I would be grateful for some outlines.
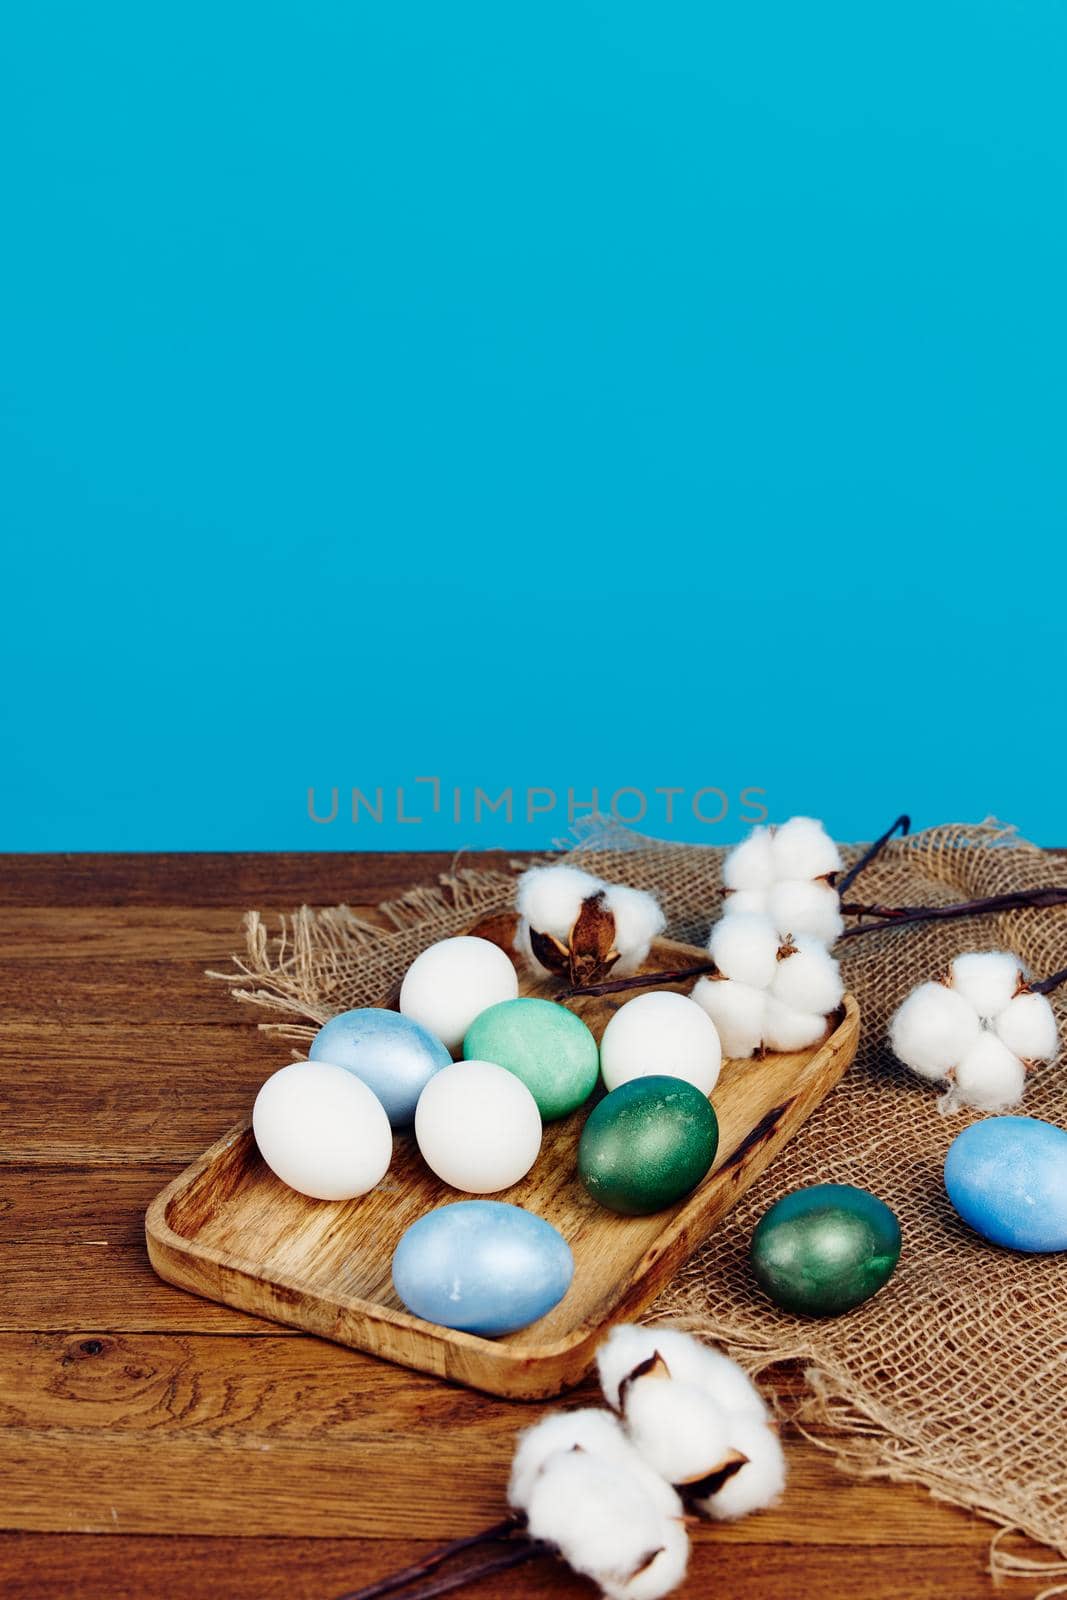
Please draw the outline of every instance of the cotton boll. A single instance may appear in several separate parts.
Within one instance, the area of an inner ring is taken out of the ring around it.
[[[1027,991],[1014,997],[995,1019],[994,1026],[997,1035],[1010,1050],[1023,1061],[1048,1061],[1055,1056],[1059,1048],[1058,1029],[1055,1014],[1046,995]]]
[[[748,837],[726,855],[723,865],[723,884],[729,890],[741,891],[752,890],[764,890],[770,887],[776,876],[772,851],[771,831],[765,827],[756,827]]]
[[[723,904],[723,916],[746,915],[767,915],[770,890],[766,889],[730,891],[725,897]]]
[[[1018,1104],[1025,1089],[1025,1071],[1022,1063],[995,1034],[984,1031],[965,1054],[955,1071],[955,1101],[981,1110],[996,1111]]]
[[[538,1423],[519,1434],[513,1458],[507,1496],[509,1504],[519,1509],[526,1509],[535,1480],[547,1461],[555,1454],[579,1447],[588,1453],[609,1458],[629,1455],[631,1448],[620,1423],[612,1412],[590,1407],[577,1410],[550,1413]]]
[[[798,1010],[785,1004],[773,995],[767,995],[764,1025],[764,1043],[768,1049],[781,1052],[799,1051],[821,1040],[827,1032],[827,1019],[824,1014]]]
[[[958,1066],[970,1047],[978,1041],[980,1022],[974,1007],[955,990],[937,982],[928,982],[919,986],[906,998],[891,1020],[889,1038],[892,1050],[901,1062],[922,1077],[932,1081],[943,1079],[948,1071]]]
[[[621,1324],[613,1328],[597,1352],[598,1375],[604,1397],[612,1407],[618,1409],[620,1388],[637,1367],[657,1355],[661,1356],[673,1378],[703,1389],[726,1413],[766,1417],[766,1407],[752,1381],[738,1364],[694,1335],[668,1325]]]
[[[792,1009],[827,1015],[840,1005],[844,991],[838,963],[821,942],[809,935],[799,935],[794,940],[795,952],[779,961],[771,985],[771,994]]]
[[[730,1458],[732,1453],[727,1424],[727,1415],[700,1386],[650,1374],[625,1385],[623,1396],[623,1415],[628,1437],[643,1459],[668,1482],[677,1486],[704,1478]]]
[[[605,887],[601,880],[578,868],[566,864],[529,869],[519,878],[516,891],[516,904],[519,915],[538,931],[565,942],[577,918],[584,900],[600,892]]]
[[[732,914],[723,918],[712,928],[708,943],[708,950],[718,969],[726,977],[763,990],[770,985],[776,970],[780,940],[772,922],[765,916]]]
[[[714,1520],[732,1520],[769,1505],[778,1498],[784,1489],[786,1478],[785,1456],[777,1432],[759,1418],[737,1418],[731,1425],[730,1442],[748,1461],[729,1477],[718,1492],[694,1503],[695,1510]]]
[[[662,933],[666,925],[666,919],[660,905],[653,895],[645,891],[622,885],[609,885],[604,892],[605,903],[615,918],[615,948],[621,953],[612,970],[613,976],[624,976],[636,970],[648,955],[652,940]]]
[[[665,1546],[665,1519],[656,1508],[637,1477],[623,1465],[577,1449],[551,1455],[536,1478],[527,1505],[528,1535],[555,1545],[573,1570],[603,1583],[606,1578],[621,1583],[631,1579]]]
[[[827,945],[833,944],[840,936],[844,928],[837,891],[826,883],[793,879],[777,882],[768,893],[767,912],[781,937],[811,935]]]
[[[771,842],[771,853],[775,881],[798,879],[816,880],[841,869],[842,861],[836,845],[827,833],[822,823],[814,819],[798,816],[774,830]]]
[[[685,1577],[689,1553],[689,1539],[683,1523],[673,1520],[665,1520],[661,1529],[662,1547],[652,1562],[642,1571],[625,1581],[619,1581],[603,1575],[598,1578],[603,1593],[610,1600],[659,1600],[678,1586]]]
[[[727,979],[704,977],[699,979],[690,997],[704,1009],[714,1022],[719,1035],[724,1058],[748,1059],[762,1045],[767,991]]]
[[[971,1004],[980,1017],[987,1020],[993,1018],[1009,1004],[1019,987],[1021,968],[1017,957],[1007,952],[976,952],[961,954],[951,964],[952,988]]]

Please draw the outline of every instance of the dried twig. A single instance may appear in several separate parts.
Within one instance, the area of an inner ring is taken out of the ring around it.
[[[346,1592],[337,1600],[374,1600],[431,1573],[448,1560],[470,1549],[495,1541],[505,1541],[522,1526],[522,1518],[513,1514],[474,1534],[450,1542],[433,1551],[419,1561],[356,1590]]]
[[[866,921],[844,930],[838,943],[874,931],[924,922],[959,919],[964,917],[1025,908],[1047,908],[1067,904],[1067,887],[1045,886],[1030,890],[1017,891],[946,906],[918,906],[892,907],[846,903],[842,905],[842,913],[877,919]]]
[[[858,877],[879,855],[890,840],[898,831],[903,835],[908,835],[912,821],[908,814],[900,814],[891,825],[867,850],[848,871],[835,882],[835,886],[842,898]]]

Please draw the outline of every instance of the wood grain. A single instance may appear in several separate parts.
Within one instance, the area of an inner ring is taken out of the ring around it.
[[[392,1287],[391,1260],[401,1236],[414,1221],[457,1196],[427,1168],[410,1133],[396,1136],[390,1172],[372,1192],[351,1201],[326,1203],[300,1195],[275,1178],[258,1153],[247,1117],[161,1193],[146,1213],[149,1256],[159,1274],[178,1287],[493,1394],[524,1398],[555,1395],[588,1373],[607,1326],[639,1315],[838,1081],[856,1053],[859,1009],[848,996],[826,1040],[810,1051],[725,1063],[712,1097],[720,1132],[713,1170],[684,1202],[649,1217],[621,1217],[595,1204],[577,1179],[578,1144],[589,1107],[545,1127],[539,1158],[522,1181],[496,1196],[547,1219],[570,1244],[575,1264],[572,1285],[560,1304],[528,1329],[495,1341],[424,1322],[406,1311]],[[700,962],[704,952],[669,940],[655,940],[642,973],[675,973]],[[571,1005],[598,1039],[630,995],[572,999]],[[538,982],[520,962],[520,992],[551,998],[559,985]],[[690,985],[664,982],[679,993]]]
[[[509,1427],[538,1413],[433,1381],[169,1289],[152,1274],[140,1234],[147,1199],[247,1104],[247,1089],[288,1056],[200,972],[240,942],[240,914],[249,906],[371,902],[449,869],[451,856],[338,856],[0,857],[0,1116],[19,1091],[19,1159],[0,1122],[0,1307],[0,1486],[0,1574],[4,1600],[63,1595],[78,1600],[323,1600],[408,1562],[442,1531],[473,1527],[499,1507]],[[699,1530],[683,1600],[721,1593],[741,1600],[841,1600],[1022,1600],[1042,1587],[1039,1578],[994,1589],[984,1567],[990,1527],[908,1486],[842,1478],[822,1451],[787,1433],[792,1479],[782,1506],[729,1529]],[[589,1586],[546,1562],[470,1591],[481,1600],[592,1596]],[[252,1462],[272,1516],[262,1520],[232,1479]],[[150,950],[130,907],[176,911]],[[456,1435],[467,1451],[442,1492],[437,1456]],[[173,1035],[194,1028],[205,1058],[177,1061]],[[360,1419],[381,1406],[390,1427],[373,1440]],[[169,1104],[175,1122],[161,1161],[160,1128]],[[229,1088],[216,1087],[216,1068],[225,1058],[235,1076]],[[100,1080],[99,1101],[83,1082],[85,1061]],[[141,1116],[126,1124],[123,1094],[140,1103]],[[783,1371],[774,1386],[791,1393],[799,1380]],[[320,1506],[319,1483],[329,1486],[331,1514]],[[19,1087],[33,1074],[35,1102]]]

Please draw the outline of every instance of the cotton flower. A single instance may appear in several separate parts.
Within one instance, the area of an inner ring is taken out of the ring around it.
[[[841,869],[842,862],[836,845],[826,832],[820,821],[798,815],[773,831],[771,847],[775,881],[820,879]]]
[[[627,886],[611,884],[569,864],[528,869],[518,881],[516,902],[520,920],[514,944],[540,976],[564,976],[576,985],[596,982],[610,972],[620,976],[634,972],[647,957],[652,940],[664,930],[665,917],[653,894]]]
[[[1050,1060],[1056,1055],[1059,1043],[1055,1013],[1046,995],[1033,992],[1016,994],[993,1020],[993,1026],[1001,1041],[1025,1062],[1040,1062]]]
[[[899,1060],[926,1080],[950,1085],[939,1106],[946,1113],[964,1105],[995,1112],[1017,1105],[1024,1095],[1026,1067],[1053,1059],[1059,1044],[1055,1014],[1046,995],[1029,989],[1019,959],[1009,952],[972,952],[954,959],[947,981],[922,983],[905,999],[890,1022],[890,1044]]]
[[[616,1411],[621,1406],[620,1391],[639,1366],[661,1354],[674,1377],[702,1389],[728,1413],[763,1418],[767,1415],[766,1406],[750,1378],[737,1363],[693,1335],[667,1325],[621,1324],[613,1328],[597,1352],[598,1375],[605,1399]]]
[[[749,1416],[740,1416],[731,1420],[730,1436],[733,1446],[746,1457],[745,1463],[727,1478],[720,1488],[690,1502],[697,1512],[714,1520],[733,1520],[769,1505],[779,1498],[784,1489],[786,1478],[785,1456],[777,1431],[768,1422]]]
[[[590,1407],[571,1411],[553,1412],[520,1434],[513,1458],[508,1490],[509,1503],[519,1509],[526,1509],[535,1481],[547,1461],[556,1454],[577,1449],[620,1464],[636,1477],[661,1513],[667,1517],[681,1514],[680,1500],[672,1488],[642,1460],[627,1437],[619,1419],[611,1411]]]
[[[634,1593],[628,1586],[643,1575],[648,1580],[641,1590],[647,1600],[656,1600],[679,1581],[676,1560],[665,1564],[667,1570],[655,1571],[655,1566],[668,1549],[669,1530],[681,1525],[660,1512],[638,1479],[620,1463],[587,1452],[580,1448],[551,1455],[534,1482],[525,1508],[529,1536],[555,1546],[573,1570],[598,1582],[605,1593]]]
[[[598,1352],[598,1372],[605,1398],[622,1412],[627,1434],[644,1459],[675,1483],[687,1502],[702,1514],[717,1519],[730,1519],[770,1503],[781,1493],[785,1480],[785,1461],[778,1436],[756,1387],[738,1365],[693,1336],[668,1326],[622,1326],[614,1329]]]
[[[623,1414],[627,1435],[643,1459],[668,1482],[678,1487],[702,1481],[743,1463],[729,1440],[728,1415],[703,1388],[675,1379],[660,1355],[651,1370],[627,1383],[623,1398]]]
[[[890,1044],[898,1059],[920,1076],[932,1081],[941,1080],[954,1069],[979,1036],[981,1025],[977,1011],[958,991],[938,982],[926,982],[911,992],[892,1018],[890,1029]]]
[[[701,977],[690,995],[710,1016],[718,1031],[724,1057],[735,1059],[748,1059],[763,1045],[767,992],[729,979]]]
[[[988,1111],[998,1111],[1020,1103],[1025,1086],[1025,1071],[1022,1061],[993,1033],[983,1030],[956,1067],[952,1095],[953,1102]]]
[[[690,997],[708,1012],[718,1031],[725,1057],[744,1060],[762,1049],[787,1052],[803,1050],[825,1036],[828,1016],[840,1005],[844,992],[838,963],[819,939],[807,934],[783,942],[771,918],[753,913],[726,914],[712,929],[707,946],[718,970],[715,976],[699,979]]]
[[[950,969],[952,989],[969,1002],[980,1018],[988,1020],[1004,1010],[1018,991],[1022,980],[1022,970],[1018,959],[1010,952],[968,952],[955,958]]]
[[[708,949],[719,971],[725,977],[761,989],[769,987],[775,975],[781,941],[769,917],[754,914],[723,917],[712,929],[708,942]]]
[[[781,938],[808,934],[828,945],[836,941],[843,930],[839,896],[829,879],[842,865],[837,846],[817,820],[797,816],[778,828],[760,827],[725,857],[723,871],[726,916],[760,914],[769,916]]]

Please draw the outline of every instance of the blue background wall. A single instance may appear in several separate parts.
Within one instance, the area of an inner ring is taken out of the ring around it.
[[[894,0],[894,4],[551,3],[52,4],[7,8],[0,41],[0,462],[8,592],[0,634],[3,705],[0,846],[8,849],[536,844],[566,830],[565,790],[717,786],[729,814],[711,828],[680,804],[670,830],[653,804],[645,825],[686,837],[726,839],[743,831],[740,790],[759,786],[772,816],[813,809],[843,836],[868,837],[904,806],[923,822],[1001,814],[1041,841],[1066,843],[1060,740],[1065,511],[1067,14],[1057,0]],[[516,820],[452,818],[450,794],[515,789]],[[351,786],[384,792],[382,824],[346,821]],[[554,787],[558,810],[522,822],[527,785]],[[308,819],[308,787],[325,813],[336,784],[341,808],[332,826]],[[443,780],[436,815],[413,778]],[[396,785],[424,821],[396,822]]]

